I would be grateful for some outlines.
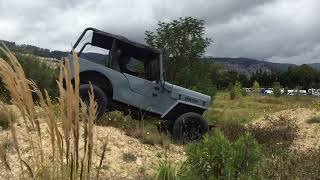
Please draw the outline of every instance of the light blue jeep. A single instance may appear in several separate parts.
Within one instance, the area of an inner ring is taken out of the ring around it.
[[[119,110],[134,116],[150,116],[160,118],[166,121],[169,129],[172,133],[174,138],[180,140],[195,140],[201,138],[208,130],[208,125],[202,115],[210,105],[211,97],[197,92],[174,85],[167,82],[163,79],[163,63],[161,51],[129,40],[121,36],[108,33],[92,28],[87,28],[82,33],[73,48],[77,50],[79,56],[80,72],[80,96],[85,102],[88,98],[88,91],[90,87],[89,83],[92,83],[98,107],[98,118],[106,111]],[[96,48],[98,53],[84,53],[86,49],[91,49]],[[71,69],[73,70],[72,55],[69,57]],[[71,75],[73,78],[73,71]]]

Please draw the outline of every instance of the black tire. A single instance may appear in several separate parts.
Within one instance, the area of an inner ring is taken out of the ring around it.
[[[101,88],[93,84],[92,84],[95,100],[97,103],[97,119],[98,121],[105,112],[106,112],[108,102],[108,98],[107,97]],[[89,92],[91,91],[90,88],[90,84],[81,84],[79,88],[79,95],[82,100],[87,104],[89,103]]]
[[[181,115],[178,118],[174,123],[172,132],[174,140],[179,141],[185,142],[196,141],[200,140],[204,134],[208,132],[209,129],[208,124],[204,118],[199,114],[193,112],[189,112]]]

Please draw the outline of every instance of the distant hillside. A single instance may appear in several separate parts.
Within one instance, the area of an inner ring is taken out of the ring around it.
[[[212,58],[214,62],[222,65],[226,68],[231,70],[235,70],[239,72],[253,73],[260,69],[266,71],[283,71],[287,70],[290,66],[298,66],[294,64],[284,63],[276,63],[265,61],[258,60],[254,59],[244,58],[237,58],[219,57],[215,57],[217,58]],[[306,64],[308,65],[315,69],[320,70],[320,63],[314,63],[310,64]]]
[[[207,57],[205,59],[221,65],[227,70],[233,70],[249,76],[258,70],[267,71],[265,72],[278,71],[283,71],[287,70],[290,66],[298,66],[294,64],[284,63],[276,63],[247,58],[239,58],[219,57]],[[320,70],[320,63],[315,63],[311,64],[307,64],[310,66],[318,70]]]
[[[0,40],[0,42],[4,42],[9,49],[15,52],[26,54],[31,54],[42,57],[48,58],[52,58],[60,60],[65,57],[67,57],[70,52],[71,51],[59,51],[55,50],[51,51],[48,49],[46,49],[31,45],[27,45],[23,44],[22,45],[18,45],[14,42],[7,41],[3,40]],[[104,58],[106,56],[101,54],[96,53],[92,53],[88,52],[90,53],[83,53],[82,56],[84,58],[96,60],[100,60]]]
[[[313,63],[311,64],[307,64],[310,66],[318,70],[320,70],[320,63]]]
[[[215,63],[220,64],[227,70],[233,70],[249,76],[258,70],[269,72],[274,71],[283,71],[287,70],[291,66],[296,66],[295,64],[281,63],[275,63],[253,59],[245,58],[241,58],[219,57],[207,57],[203,60],[210,61]],[[50,50],[30,45],[18,45],[14,42],[0,40],[0,42],[4,42],[12,51],[17,52],[29,54],[33,54],[37,56],[45,57],[49,58],[62,59],[63,57],[67,57],[70,52],[59,51],[55,50],[51,51]],[[82,53],[82,57],[89,59],[98,60],[105,58],[105,55],[100,54],[96,53]],[[320,63],[307,64],[320,71]]]
[[[288,67],[293,66],[297,66],[293,64],[281,63],[275,63],[253,59],[245,58],[239,58],[219,57],[214,57],[212,58],[207,58],[207,60],[211,60],[215,63],[220,64],[228,70],[233,70],[239,72],[243,74],[249,75],[257,71],[258,70],[267,71],[265,72],[278,71],[284,71],[288,69]]]

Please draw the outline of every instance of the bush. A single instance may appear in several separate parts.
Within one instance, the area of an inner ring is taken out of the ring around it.
[[[137,158],[134,154],[130,153],[124,153],[123,156],[123,160],[126,162],[132,162],[136,161]]]
[[[230,143],[228,139],[224,136],[222,132],[216,129],[211,136],[206,135],[202,141],[196,144],[192,144],[188,146],[187,151],[187,160],[184,165],[181,172],[182,176],[188,179],[213,179],[217,178],[226,179],[234,179],[244,177],[249,177],[252,175],[250,173],[256,168],[261,156],[260,148],[258,144],[251,135],[247,133],[242,136],[234,143]]]
[[[298,86],[294,89],[295,93],[294,93],[297,98],[300,94],[301,87]]]
[[[214,77],[213,72],[214,74],[217,68],[216,65],[209,62],[194,62],[191,68],[187,66],[178,70],[176,74],[176,78],[173,82],[173,83],[178,85],[184,87],[206,94],[213,96],[216,94],[217,90],[215,83],[216,82],[212,80],[212,77]]]
[[[236,94],[235,89],[232,85],[231,87],[230,90],[229,94],[230,92],[230,99],[232,100],[236,99]]]
[[[244,97],[248,95],[247,91],[243,88],[241,90],[241,95]]]
[[[253,93],[258,94],[260,93],[260,86],[259,82],[255,80],[252,87]]]
[[[278,82],[274,82],[273,85],[273,92],[275,97],[280,97],[281,95],[280,83]]]
[[[162,134],[158,132],[148,133],[145,132],[141,135],[144,136],[140,139],[141,143],[151,145],[157,145],[157,144],[162,146],[163,147],[167,148],[171,142],[171,138],[168,135]]]
[[[293,142],[297,135],[298,128],[293,119],[291,119],[285,116],[280,116],[276,118],[271,116],[265,118],[269,121],[269,125],[265,126],[256,126],[258,127],[249,126],[248,129],[260,144],[261,144],[265,147],[267,147],[267,151],[270,147],[275,146],[278,148],[282,147],[287,149]],[[274,151],[270,151],[271,154]]]
[[[319,179],[320,175],[320,150],[313,150],[305,152],[297,151],[290,152],[282,150],[267,156],[263,158],[261,169],[261,175],[266,179]]]
[[[234,85],[232,83],[229,87],[230,95],[230,99],[233,100],[240,96],[241,95],[245,96],[243,95],[243,91],[241,83],[238,81],[236,81]]]
[[[238,81],[236,81],[234,85],[234,89],[235,89],[236,96],[240,96],[242,93],[242,84]]]
[[[308,119],[306,122],[310,124],[320,123],[320,116],[319,115],[315,115],[317,116],[314,116]]]
[[[245,176],[249,176],[251,175],[246,173],[253,171],[256,166],[257,162],[259,162],[261,157],[261,151],[259,146],[256,140],[247,132],[236,141],[233,146],[234,152],[234,160],[233,164],[235,171],[236,178],[237,177]]]
[[[175,165],[170,161],[169,161],[167,157],[166,157],[162,159],[161,159],[156,170],[156,178],[154,179],[161,180],[177,180],[178,178],[178,171]]]
[[[12,123],[16,122],[17,117],[15,113],[11,110],[10,110],[3,105],[0,105],[0,126],[4,129],[8,129],[10,125],[10,122],[12,122]]]
[[[58,78],[58,73],[57,69],[54,68],[43,62],[37,57],[30,55],[16,54],[16,56],[23,69],[25,74],[28,79],[30,79],[36,83],[42,92],[45,88],[46,89],[51,97],[57,97],[59,92],[58,93],[58,89],[56,81]],[[7,103],[9,102],[11,98],[9,93],[6,89],[0,78],[0,100],[1,100]],[[2,58],[8,61],[7,58],[0,54],[0,58]],[[35,94],[34,97],[36,97]]]
[[[4,84],[3,83],[1,77],[0,80],[0,101],[7,103],[9,103],[11,98],[10,95],[9,91],[6,89]]]
[[[51,97],[58,97],[58,93],[59,94],[57,85],[56,81],[58,78],[58,73],[57,69],[54,68],[43,62],[38,58],[34,56],[30,55],[19,55],[18,53],[17,57],[22,66],[27,78],[28,78],[34,81],[42,92],[45,88],[46,89]]]
[[[241,124],[239,119],[235,119],[237,120],[232,120],[228,121],[218,122],[216,123],[216,127],[223,132],[223,134],[227,137],[229,141],[234,142],[246,132],[246,128],[244,124]]]

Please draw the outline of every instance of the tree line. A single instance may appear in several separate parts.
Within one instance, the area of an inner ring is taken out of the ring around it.
[[[285,71],[274,71],[270,72],[259,70],[249,77],[236,71],[227,71],[222,66],[206,60],[203,56],[207,47],[213,42],[211,38],[205,36],[205,22],[191,17],[186,17],[174,20],[170,22],[159,22],[156,30],[145,32],[146,37],[145,39],[148,45],[163,50],[165,69],[165,79],[176,84],[202,92],[210,95],[214,95],[216,91],[226,89],[238,82],[244,87],[252,87],[255,81],[259,83],[261,87],[273,87],[275,83],[280,85],[280,87],[305,89],[312,88],[320,88],[320,71],[317,70],[307,65],[295,66],[291,66]]]

